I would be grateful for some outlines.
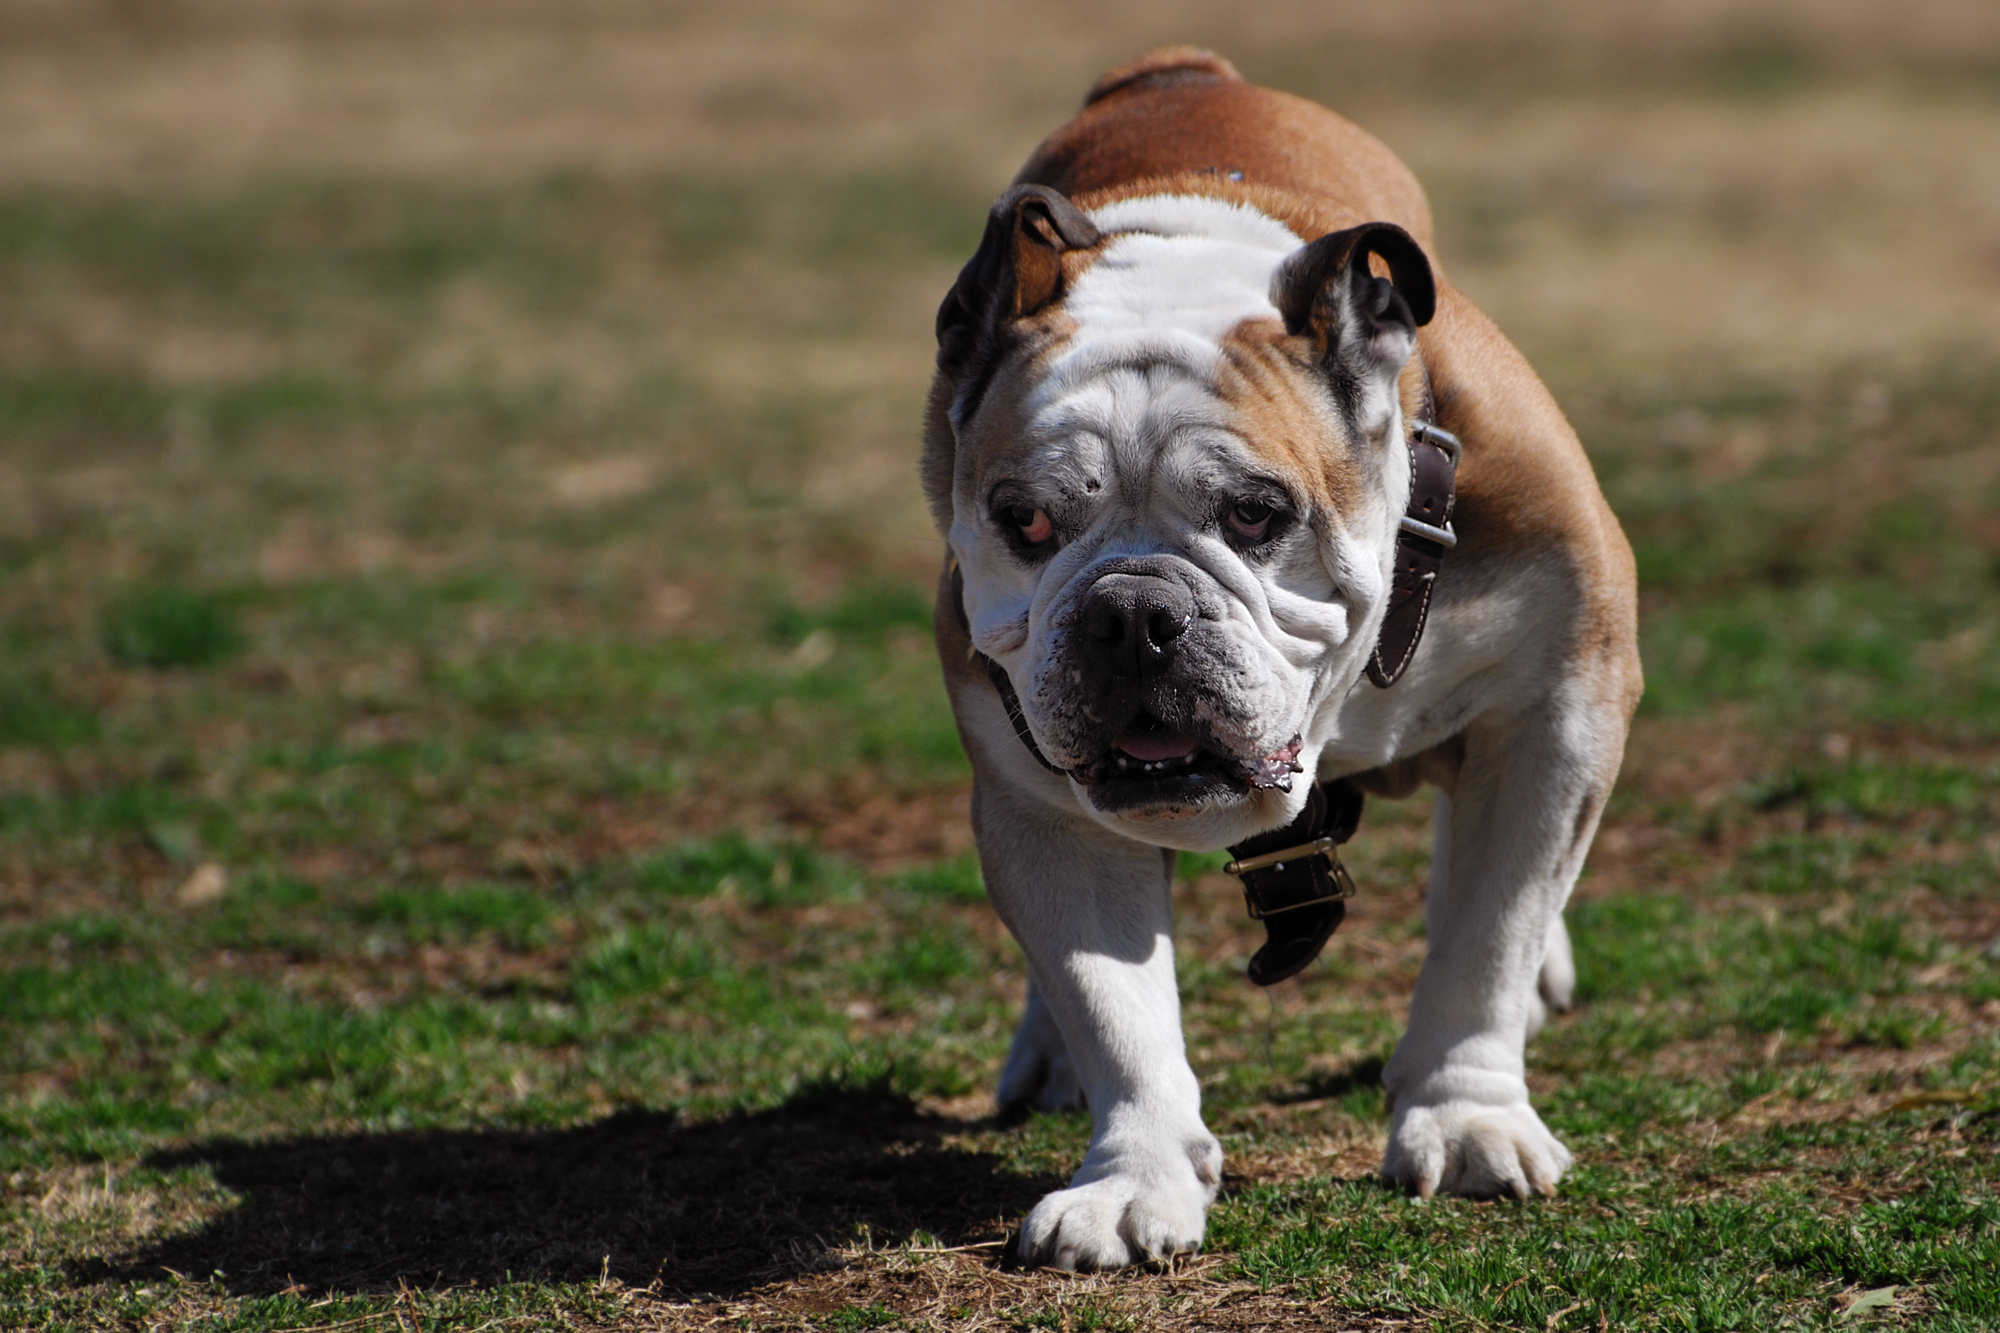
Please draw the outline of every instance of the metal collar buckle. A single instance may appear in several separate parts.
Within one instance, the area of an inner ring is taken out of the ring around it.
[[[1456,436],[1428,422],[1416,421],[1411,424],[1411,435],[1418,441],[1431,444],[1445,454],[1455,473],[1462,454],[1462,444]],[[1431,525],[1406,514],[1399,519],[1399,532],[1436,543],[1448,550],[1456,547],[1458,539],[1450,523],[1446,522],[1442,527]]]
[[[1412,422],[1411,434],[1419,440],[1434,445],[1446,454],[1454,469],[1458,466],[1462,452],[1462,445],[1459,439],[1452,433],[1425,421]]]
[[[1310,842],[1249,858],[1230,862],[1223,867],[1224,873],[1240,878],[1266,868],[1283,869],[1285,863],[1317,856],[1324,858],[1334,887],[1334,892],[1269,909],[1259,902],[1254,886],[1245,881],[1244,887],[1247,910],[1252,919],[1261,919],[1300,909],[1355,897],[1358,890],[1337,852],[1338,841],[1331,837],[1321,837]]]
[[[1458,542],[1455,532],[1448,523],[1442,528],[1427,524],[1406,515],[1399,520],[1399,530],[1403,533],[1434,542],[1448,549],[1454,548]]]
[[[1337,861],[1337,854],[1334,849],[1340,844],[1331,836],[1324,836],[1308,842],[1252,857],[1229,861],[1223,868],[1223,873],[1239,877],[1246,873],[1316,854],[1324,854]]]

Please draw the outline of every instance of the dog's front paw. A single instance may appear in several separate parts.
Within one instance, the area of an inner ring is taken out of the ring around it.
[[[1381,1174],[1384,1182],[1429,1197],[1439,1192],[1475,1198],[1526,1197],[1532,1193],[1550,1195],[1574,1159],[1568,1149],[1551,1134],[1525,1098],[1517,1103],[1496,1106],[1467,1100],[1396,1108]]]
[[[1027,1218],[1018,1243],[1018,1255],[1023,1261],[1070,1270],[1109,1269],[1199,1249],[1205,1229],[1205,1214],[1220,1178],[1221,1150],[1212,1138],[1191,1146],[1186,1166],[1171,1161],[1154,1170],[1113,1173],[1045,1196]]]

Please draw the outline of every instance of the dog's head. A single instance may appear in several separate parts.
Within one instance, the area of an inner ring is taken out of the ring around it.
[[[941,306],[925,484],[962,572],[971,642],[1008,672],[1035,740],[1095,818],[1135,838],[1188,849],[1221,846],[1292,819],[1305,795],[1289,774],[1312,771],[1334,706],[1359,677],[1383,615],[1397,523],[1409,486],[1398,378],[1436,301],[1430,267],[1416,241],[1391,223],[1363,225],[1307,243],[1252,207],[1195,195],[1128,199],[1085,214],[1053,189],[1021,185],[994,205],[981,246]]]

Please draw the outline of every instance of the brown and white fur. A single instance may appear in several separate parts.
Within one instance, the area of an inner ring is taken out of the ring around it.
[[[1176,850],[1213,850],[1293,821],[1307,792],[1246,782],[1257,761],[1295,755],[1304,772],[1400,797],[1425,780],[1439,787],[1426,914],[1429,944],[1406,1031],[1384,1073],[1392,1117],[1382,1179],[1428,1196],[1550,1193],[1572,1159],[1530,1106],[1522,1050],[1550,1007],[1568,1004],[1573,977],[1561,913],[1611,789],[1639,691],[1633,560],[1575,435],[1522,355],[1430,263],[1431,220],[1421,187],[1387,148],[1327,109],[1245,83],[1219,57],[1187,49],[1156,52],[1100,80],[1080,113],[1034,153],[1002,204],[939,316],[939,369],[928,407],[922,476],[949,553],[935,624],[949,692],[974,770],[973,819],[989,895],[1031,963],[1028,1003],[998,1088],[1003,1108],[1089,1105],[1094,1137],[1076,1177],[1033,1209],[1020,1238],[1023,1257],[1068,1267],[1112,1267],[1198,1247],[1223,1164],[1184,1051],[1174,970],[1171,876]],[[1461,438],[1456,533],[1413,664],[1386,690],[1361,676],[1382,620],[1397,530],[1410,488],[1407,423],[1423,411]],[[1019,738],[977,653],[1004,667],[1047,768]],[[1124,777],[1159,757],[1207,776]]]

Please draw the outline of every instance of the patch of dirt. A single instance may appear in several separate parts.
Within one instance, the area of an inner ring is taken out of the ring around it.
[[[907,864],[956,856],[971,850],[974,844],[968,813],[969,787],[899,796],[891,793],[864,794],[839,804],[831,801],[802,803],[786,808],[786,825],[815,833],[819,847],[851,858],[874,872],[890,870]]]
[[[667,1327],[698,1327],[703,1319],[752,1322],[759,1328],[813,1328],[837,1309],[879,1307],[891,1311],[913,1326],[987,1329],[1019,1327],[1024,1314],[1057,1329],[1120,1327],[1173,1330],[1357,1329],[1388,1330],[1429,1327],[1427,1321],[1380,1316],[1340,1308],[1332,1299],[1316,1300],[1266,1290],[1221,1276],[1227,1262],[1215,1256],[1197,1256],[1126,1273],[1101,1275],[1010,1271],[991,1260],[991,1251],[969,1254],[852,1251],[840,1257],[840,1269],[751,1293],[747,1299],[709,1307],[685,1308],[687,1323]]]

